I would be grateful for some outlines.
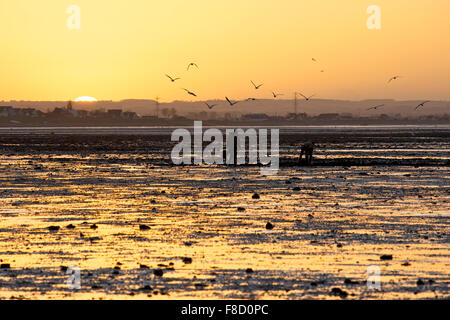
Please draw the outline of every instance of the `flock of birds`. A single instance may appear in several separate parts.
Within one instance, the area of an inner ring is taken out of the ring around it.
[[[248,98],[244,100],[239,100],[233,101],[226,96],[225,95],[225,99],[231,107],[238,103],[246,101],[255,101],[257,98]],[[305,101],[309,101],[313,97],[317,95],[313,95],[307,96],[299,92],[295,92],[295,96],[298,94],[303,97]],[[187,71],[194,67],[199,70],[198,65],[194,62],[190,62],[187,66]],[[188,94],[197,98],[197,94],[194,92],[185,88],[180,88]],[[173,77],[167,74],[166,73],[166,77],[173,83],[182,78],[177,77]],[[254,88],[256,90],[260,89],[264,84],[262,83],[256,84],[251,80],[250,81]],[[385,107],[385,104],[379,104],[381,105],[372,106],[366,110],[376,110],[382,107]],[[422,102],[415,107],[415,111],[422,107],[427,103],[432,102],[428,100]],[[399,80],[402,76],[395,75],[388,80],[388,84],[395,80]],[[281,93],[277,93],[272,90],[272,95],[275,100],[277,98],[285,94]],[[210,110],[217,106],[219,104],[209,104],[208,102],[204,102],[205,104]],[[314,63],[317,63],[317,60],[315,58],[311,58]],[[322,68],[319,72],[325,72]]]

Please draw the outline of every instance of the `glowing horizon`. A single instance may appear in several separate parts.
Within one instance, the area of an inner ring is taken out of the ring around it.
[[[340,1],[326,0],[318,2],[264,0],[260,1],[196,2],[192,3],[176,0],[167,3],[136,0],[125,3],[102,0],[93,1],[83,0],[74,1],[81,9],[81,29],[69,30],[65,24],[69,16],[65,11],[74,2],[65,0],[49,0],[37,1],[19,0],[0,3],[0,35],[5,49],[0,52],[4,77],[0,77],[0,100],[56,100],[65,101],[88,92],[100,100],[153,99],[158,96],[164,102],[179,100],[189,101],[223,99],[227,96],[234,100],[252,98],[271,99],[272,91],[283,94],[282,99],[290,99],[295,91],[303,92],[307,95],[316,94],[318,99],[360,100],[365,99],[430,100],[450,100],[450,43],[441,35],[450,34],[450,23],[441,12],[450,12],[450,2],[443,0],[428,1],[420,0],[376,1],[381,10],[381,30],[369,30],[365,24],[369,16],[366,11],[371,2]],[[393,75],[402,75],[400,79],[387,83]],[[250,81],[264,85],[256,91]],[[166,75],[182,78],[173,82]],[[186,88],[197,95],[190,95],[182,88]],[[186,68],[192,62],[199,67]]]

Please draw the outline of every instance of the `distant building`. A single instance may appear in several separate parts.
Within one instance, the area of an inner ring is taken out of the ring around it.
[[[256,114],[246,114],[241,117],[241,120],[248,121],[261,121],[268,120],[269,118],[269,116],[263,113],[260,113]]]
[[[74,116],[68,110],[64,108],[56,107],[51,113],[52,116]]]
[[[11,106],[0,106],[0,117],[7,117],[11,116],[13,111],[13,107]]]
[[[302,120],[307,118],[309,116],[305,113],[288,113],[286,117],[287,120]]]
[[[122,115],[123,118],[133,120],[138,119],[139,117],[136,112],[132,112],[128,111],[127,112],[123,112]]]
[[[316,118],[316,119],[323,120],[336,120],[340,119],[340,115],[336,113],[325,113],[323,114],[319,114]]]
[[[34,108],[24,108],[26,109],[21,109],[22,111],[22,115],[28,117],[38,117],[43,115],[43,112]]]
[[[120,118],[122,117],[122,113],[123,113],[121,109],[110,109],[107,111],[107,115],[110,117],[115,118]]]
[[[90,112],[89,112],[85,110],[77,110],[77,114],[78,118],[88,118],[90,116]]]

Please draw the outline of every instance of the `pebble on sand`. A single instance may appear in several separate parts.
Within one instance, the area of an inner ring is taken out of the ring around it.
[[[393,258],[393,256],[391,255],[384,255],[380,256],[380,259],[383,260],[392,260]]]
[[[272,223],[268,222],[267,223],[265,227],[267,230],[271,230],[275,227],[274,226]]]
[[[60,227],[58,226],[49,226],[48,229],[50,231],[59,231],[60,229]]]
[[[68,224],[70,225],[66,226],[67,229],[75,229],[76,227],[72,224]]]
[[[247,268],[246,271],[246,273],[253,273],[254,272],[252,268]]]
[[[260,199],[260,198],[259,194],[255,193],[252,195],[253,200],[254,199]]]
[[[94,224],[90,226],[90,228],[95,230],[96,229],[99,227],[95,224]]]
[[[240,212],[246,211],[245,210],[245,208],[241,207],[239,207],[236,209]]]
[[[141,224],[139,227],[140,230],[143,231],[148,230],[151,228],[149,226]]]
[[[149,269],[149,267],[147,265],[141,264],[140,265],[140,269]]]

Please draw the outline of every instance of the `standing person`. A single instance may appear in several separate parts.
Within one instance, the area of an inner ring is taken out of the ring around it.
[[[301,164],[303,155],[304,153],[305,157],[306,165],[311,165],[312,162],[313,152],[315,146],[313,142],[309,141],[308,141],[302,145],[299,160],[299,164]]]

